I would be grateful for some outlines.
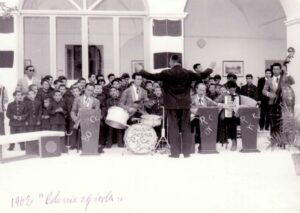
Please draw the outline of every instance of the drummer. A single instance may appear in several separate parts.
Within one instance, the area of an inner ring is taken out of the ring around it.
[[[134,73],[132,76],[133,82],[131,86],[125,90],[122,94],[118,105],[128,111],[130,117],[128,121],[128,124],[132,124],[137,123],[141,115],[146,114],[145,109],[145,105],[149,107],[149,101],[147,93],[147,91],[141,87],[142,81],[142,75],[138,73]]]
[[[106,148],[111,148],[111,147],[114,143],[114,142],[118,144],[118,147],[124,147],[123,137],[123,133],[124,131],[120,129],[116,129],[112,127],[108,126],[107,127],[108,131]],[[109,93],[110,97],[106,100],[106,103],[107,109],[113,106],[118,106],[118,105],[120,98],[120,93],[118,89],[114,87],[111,87]]]
[[[150,100],[150,106],[147,107],[147,112],[150,114],[159,115],[157,116],[162,116],[163,114],[163,108],[162,110],[163,102],[162,89],[159,87],[155,87],[153,93],[153,97],[149,98]],[[161,125],[154,128],[159,139],[161,135]]]

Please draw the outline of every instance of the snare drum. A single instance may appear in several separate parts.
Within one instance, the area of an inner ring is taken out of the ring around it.
[[[145,154],[153,152],[155,149],[156,144],[158,139],[156,133],[153,128],[147,125],[141,124],[134,124],[127,129],[125,133],[124,140],[126,145],[129,150],[136,154]]]
[[[147,125],[151,126],[152,127],[160,126],[161,124],[161,117],[157,115],[149,114],[144,114],[146,115],[142,115],[141,118],[141,123]]]
[[[108,126],[118,129],[123,129],[127,128],[127,120],[129,119],[129,115],[127,111],[121,107],[113,106],[108,109],[108,113],[105,122]]]

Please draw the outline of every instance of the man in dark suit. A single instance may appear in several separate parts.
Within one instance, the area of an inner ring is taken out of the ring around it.
[[[168,121],[168,125],[169,139],[171,147],[171,153],[170,157],[178,158],[181,153],[183,153],[184,157],[189,157],[192,150],[193,143],[191,130],[190,123],[190,113],[191,99],[190,95],[191,85],[192,81],[200,80],[209,76],[210,73],[212,73],[212,69],[208,69],[204,72],[198,73],[184,69],[181,64],[181,58],[177,55],[173,55],[170,59],[170,65],[171,69],[164,70],[160,73],[156,74],[151,74],[143,70],[141,66],[136,66],[137,70],[142,70],[140,73],[145,78],[155,81],[163,81],[163,86],[164,108],[165,106]],[[182,137],[182,144],[181,141],[181,135]]]
[[[262,93],[264,86],[266,81],[272,77],[272,70],[270,69],[266,69],[265,72],[265,77],[263,77],[258,80],[257,89],[258,98],[258,102],[260,106],[260,118],[259,122],[260,130],[264,130],[264,129],[268,131],[269,129],[270,122],[269,107],[269,98]]]
[[[253,83],[253,75],[251,74],[247,74],[246,77],[246,82],[247,82],[245,86],[244,84],[241,88],[240,94],[251,98],[255,100],[257,100],[257,88]]]

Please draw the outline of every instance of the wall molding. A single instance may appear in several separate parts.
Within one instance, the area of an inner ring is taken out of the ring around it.
[[[298,17],[296,18],[290,19],[286,21],[285,22],[286,26],[288,27],[293,25],[300,24],[300,17]]]

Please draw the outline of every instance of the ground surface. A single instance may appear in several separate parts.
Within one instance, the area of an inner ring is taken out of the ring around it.
[[[224,212],[232,213],[237,212],[287,213],[300,212],[300,177],[296,175],[291,155],[292,151],[284,150],[266,150],[267,140],[263,137],[259,137],[259,146],[261,153],[248,153],[232,152],[218,145],[219,154],[207,155],[194,154],[189,158],[172,159],[160,154],[148,155],[135,155],[115,147],[105,150],[105,154],[98,156],[80,156],[75,151],[57,158],[33,159],[8,163],[0,165],[0,213],[16,212],[29,213],[35,212],[40,213],[55,212],[68,213],[84,212],[99,213],[105,212],[140,213],[148,212],[166,213],[181,212],[190,213],[195,212],[199,213]]]

